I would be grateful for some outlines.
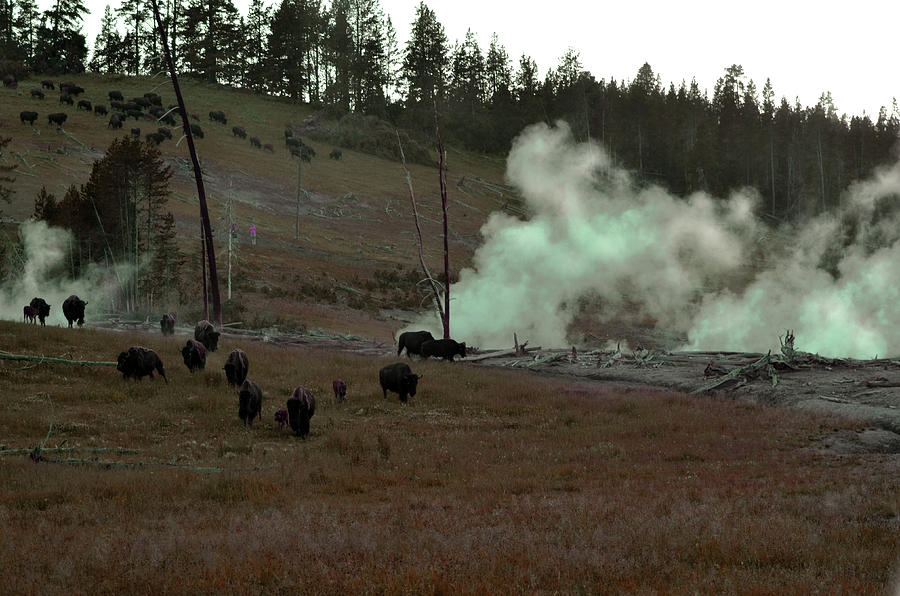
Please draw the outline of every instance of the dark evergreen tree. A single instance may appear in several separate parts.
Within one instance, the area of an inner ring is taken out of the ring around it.
[[[406,103],[408,108],[424,104],[428,110],[433,101],[444,96],[447,81],[448,45],[446,35],[434,12],[421,1],[417,8],[410,37],[407,43],[403,67],[403,75],[406,85]]]
[[[13,24],[18,47],[16,54],[19,58],[32,63],[36,52],[37,36],[41,23],[42,16],[35,0],[15,0],[15,17]]]
[[[485,60],[484,79],[486,99],[493,102],[501,96],[504,100],[509,96],[512,86],[512,72],[510,60],[505,48],[500,44],[497,34],[493,33],[490,44]]]
[[[313,41],[317,39],[316,32],[320,16],[317,4],[306,0],[282,0],[273,17],[269,42],[269,68],[271,87],[274,92],[288,96],[295,103],[305,100],[309,95],[312,78],[309,67],[311,60],[309,55]]]
[[[180,59],[188,74],[205,80],[212,83],[221,82],[231,82],[235,75],[237,58],[235,51],[239,44],[245,42],[238,39],[239,25],[239,14],[231,0],[190,0],[183,13],[181,31]]]
[[[82,0],[56,0],[51,8],[44,12],[44,23],[39,30],[33,63],[33,69],[38,72],[67,73],[76,73],[84,71],[87,54],[86,42],[81,30],[83,18],[89,11]]]
[[[268,41],[272,18],[272,9],[263,3],[263,0],[251,0],[245,25],[245,33],[243,37],[246,41],[246,59],[247,63],[246,86],[256,91],[262,91],[266,89],[266,64],[268,49]]]
[[[90,71],[100,73],[108,73],[121,72],[122,64],[123,42],[116,27],[116,19],[109,5],[106,5],[101,22],[101,29],[96,38],[93,49],[92,57],[88,65]]]

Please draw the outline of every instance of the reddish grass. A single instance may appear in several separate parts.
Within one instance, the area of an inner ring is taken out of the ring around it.
[[[227,336],[203,373],[189,375],[175,353],[183,338],[0,324],[6,351],[111,360],[120,349],[139,342],[159,351],[172,382],[126,382],[112,369],[1,361],[0,436],[8,447],[33,447],[46,436],[52,398],[55,426],[48,445],[136,448],[139,453],[69,456],[146,463],[134,469],[32,462],[25,456],[0,457],[0,552],[6,593],[296,593],[723,592],[728,593],[887,592],[892,586],[900,540],[896,455],[823,456],[815,447],[826,435],[854,428],[851,422],[735,402],[541,377],[525,373],[438,362],[411,363],[423,378],[409,406],[382,397],[376,371],[392,359],[242,342],[250,360],[250,376],[264,388],[263,421],[246,430],[238,420],[236,394],[225,386],[221,365],[236,342]],[[272,417],[298,383],[310,388],[319,401],[309,440],[302,441],[278,429]],[[336,405],[329,385],[336,376],[349,382],[348,403]],[[209,474],[171,464],[220,467],[226,471]]]

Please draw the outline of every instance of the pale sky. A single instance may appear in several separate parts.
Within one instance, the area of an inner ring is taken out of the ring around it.
[[[824,91],[831,91],[838,112],[859,115],[864,111],[875,119],[881,105],[891,109],[892,98],[900,96],[900,34],[900,2],[885,0],[858,0],[849,4],[804,0],[761,0],[736,4],[720,0],[630,0],[615,4],[601,1],[553,0],[541,3],[503,0],[433,0],[427,3],[444,27],[450,42],[461,41],[470,27],[485,54],[495,31],[516,67],[523,52],[536,60],[541,77],[556,64],[570,46],[580,53],[583,66],[598,79],[632,80],[643,62],[648,62],[666,86],[695,78],[711,97],[715,82],[731,64],[740,64],[761,91],[767,77],[771,79],[778,102],[783,95],[792,103],[797,96],[803,106],[813,106]],[[391,17],[403,51],[415,14],[418,0],[381,0],[381,6]],[[118,2],[85,0],[92,13],[86,18],[85,29],[89,44],[93,44],[106,3],[118,7]],[[250,0],[235,0],[244,15]],[[38,1],[43,9],[51,0]]]

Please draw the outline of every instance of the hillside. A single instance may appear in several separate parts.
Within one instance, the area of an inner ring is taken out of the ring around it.
[[[402,324],[383,315],[384,310],[417,308],[422,296],[414,285],[420,278],[408,192],[400,163],[342,147],[342,160],[329,159],[332,144],[304,137],[318,155],[302,168],[302,185],[307,194],[302,201],[300,241],[295,238],[297,159],[291,157],[282,139],[285,125],[299,125],[314,113],[310,107],[188,80],[182,82],[188,113],[198,114],[205,136],[197,140],[217,246],[217,264],[225,300],[226,244],[224,210],[229,197],[234,200],[235,219],[239,233],[233,282],[235,302],[226,309],[225,320],[244,319],[249,326],[282,325],[386,337]],[[13,137],[3,159],[19,164],[12,203],[2,208],[9,226],[30,217],[35,196],[43,185],[60,199],[69,185],[85,183],[93,163],[115,137],[136,126],[145,134],[159,126],[150,120],[128,120],[119,132],[107,127],[107,118],[59,104],[57,92],[48,91],[45,100],[32,99],[29,91],[40,87],[40,75],[22,82],[16,90],[0,89],[0,129]],[[452,227],[451,244],[453,271],[467,265],[479,240],[478,231],[488,213],[501,205],[498,195],[456,188],[463,177],[502,182],[504,161],[448,148]],[[169,207],[175,213],[182,249],[189,255],[199,287],[199,209],[186,144],[175,135],[159,147],[174,173]],[[409,164],[427,242],[426,256],[433,271],[441,270],[439,186],[436,167]],[[175,102],[169,81],[163,78],[82,75],[66,78],[86,90],[79,98],[108,105],[107,91],[120,90],[127,99],[152,91],[161,94],[164,106]],[[264,152],[232,134],[231,126],[243,126],[249,135],[273,145],[274,152]],[[65,135],[47,123],[47,113],[66,112]],[[201,313],[200,304],[167,305],[191,318]],[[23,109],[40,113],[33,129],[18,120]],[[209,121],[210,110],[223,110],[228,118],[227,126]],[[249,246],[249,225],[256,224],[259,244]]]

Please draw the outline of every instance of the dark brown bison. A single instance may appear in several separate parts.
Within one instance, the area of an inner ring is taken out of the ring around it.
[[[130,128],[130,133],[132,137],[139,138],[141,133],[141,129],[139,127],[135,128]]]
[[[240,126],[235,126],[233,127],[232,128],[233,136],[242,138],[242,139],[246,138],[247,134],[245,128]]]
[[[255,382],[248,380],[244,380],[239,389],[239,416],[245,425],[252,425],[254,417],[258,417],[261,421],[262,399],[262,393],[260,388]]]
[[[8,74],[3,77],[2,82],[4,87],[13,88],[17,88],[18,84],[16,79],[12,74]]]
[[[84,324],[84,311],[85,307],[88,303],[82,300],[76,295],[70,295],[63,303],[62,307],[64,315],[67,319],[69,328],[72,328],[73,322],[77,322],[79,327]]]
[[[204,138],[204,133],[201,127],[198,125],[192,123],[190,125],[191,134],[199,138]]]
[[[207,320],[201,320],[196,324],[194,334],[196,340],[203,344],[208,351],[213,352],[217,351],[218,341],[220,336],[220,332],[216,331],[214,326]]]
[[[341,160],[342,156],[342,152],[341,149],[337,148],[333,148],[328,156],[332,159],[339,160]]]
[[[210,111],[209,116],[210,121],[214,121],[219,122],[224,125],[227,124],[227,120],[226,116],[224,112],[220,110]]]
[[[54,82],[51,80],[42,80],[41,83],[42,89],[56,90],[55,89]]]
[[[99,116],[103,116],[107,115],[108,111],[105,105],[98,104],[94,106],[94,114]]]
[[[466,357],[466,347],[465,342],[457,342],[452,339],[440,339],[423,342],[421,346],[421,353],[424,358],[435,357],[439,357],[445,360],[453,361],[454,356],[458,355],[462,357]]]
[[[181,350],[184,362],[191,373],[205,368],[206,350],[203,344],[195,340],[188,339],[185,346]]]
[[[67,119],[67,113],[53,113],[48,115],[49,124],[56,124],[59,128],[64,124]]]
[[[108,128],[118,129],[122,128],[124,117],[120,113],[115,113],[110,116],[109,124],[108,122]]]
[[[121,91],[116,90],[112,90],[108,92],[108,96],[110,100],[124,101],[124,97]]]
[[[71,106],[74,105],[74,100],[71,95],[67,94],[62,94],[59,99],[59,103],[65,103]]]
[[[251,136],[249,140],[252,146],[256,147],[257,148],[261,148],[261,141],[258,137],[252,136]]]
[[[174,313],[164,313],[161,318],[160,323],[161,327],[161,331],[163,335],[173,335],[174,333],[175,322],[176,318]]]
[[[79,100],[76,105],[76,109],[83,109],[87,111],[92,111],[93,107],[90,101],[88,100]]]
[[[36,321],[38,313],[36,309],[29,305],[25,305],[23,309],[23,322],[28,322],[36,324]]]
[[[347,391],[347,386],[345,382],[341,379],[335,379],[333,382],[333,389],[335,396],[336,402],[341,403],[345,400]]]
[[[310,420],[315,411],[315,399],[312,393],[308,390],[298,385],[286,403],[290,425],[297,436],[304,438],[308,436],[310,428]]]
[[[30,92],[31,97],[36,98],[43,100],[45,97],[45,95],[43,91],[39,89],[32,89]]]
[[[149,376],[152,380],[154,370],[168,382],[165,373],[163,365],[156,352],[150,349],[139,346],[132,346],[125,352],[121,352],[118,357],[117,370],[123,373],[123,378],[127,379],[131,377],[140,380],[145,376]]]
[[[38,113],[33,111],[21,111],[20,114],[20,122],[24,123],[28,122],[32,127],[38,116]]]
[[[383,390],[383,397],[386,398],[386,394],[388,390],[398,393],[400,401],[406,403],[408,396],[415,396],[417,388],[417,383],[421,376],[413,373],[408,365],[404,363],[397,363],[383,367],[380,371],[379,376],[380,383]]]
[[[421,347],[424,342],[431,341],[435,339],[431,333],[423,330],[424,331],[405,332],[400,335],[398,342],[398,350],[397,355],[400,355],[405,347],[408,357],[414,354],[421,355]]]
[[[152,132],[145,135],[145,142],[150,145],[154,146],[158,146],[165,141],[166,137],[162,134],[158,132]]]
[[[158,133],[162,135],[166,138],[168,139],[172,139],[172,133],[170,129],[166,127],[159,127],[157,131]]]
[[[272,144],[267,143],[262,145],[262,149],[263,151],[267,151],[271,153],[274,153],[274,148]]]
[[[44,326],[46,317],[48,317],[50,312],[50,305],[46,303],[43,298],[36,297],[31,300],[30,305],[33,308],[37,311],[37,316],[42,326]]]
[[[233,386],[240,386],[245,380],[247,376],[249,368],[249,361],[245,352],[239,349],[234,349],[228,356],[225,364],[223,368],[225,372],[228,383]]]

